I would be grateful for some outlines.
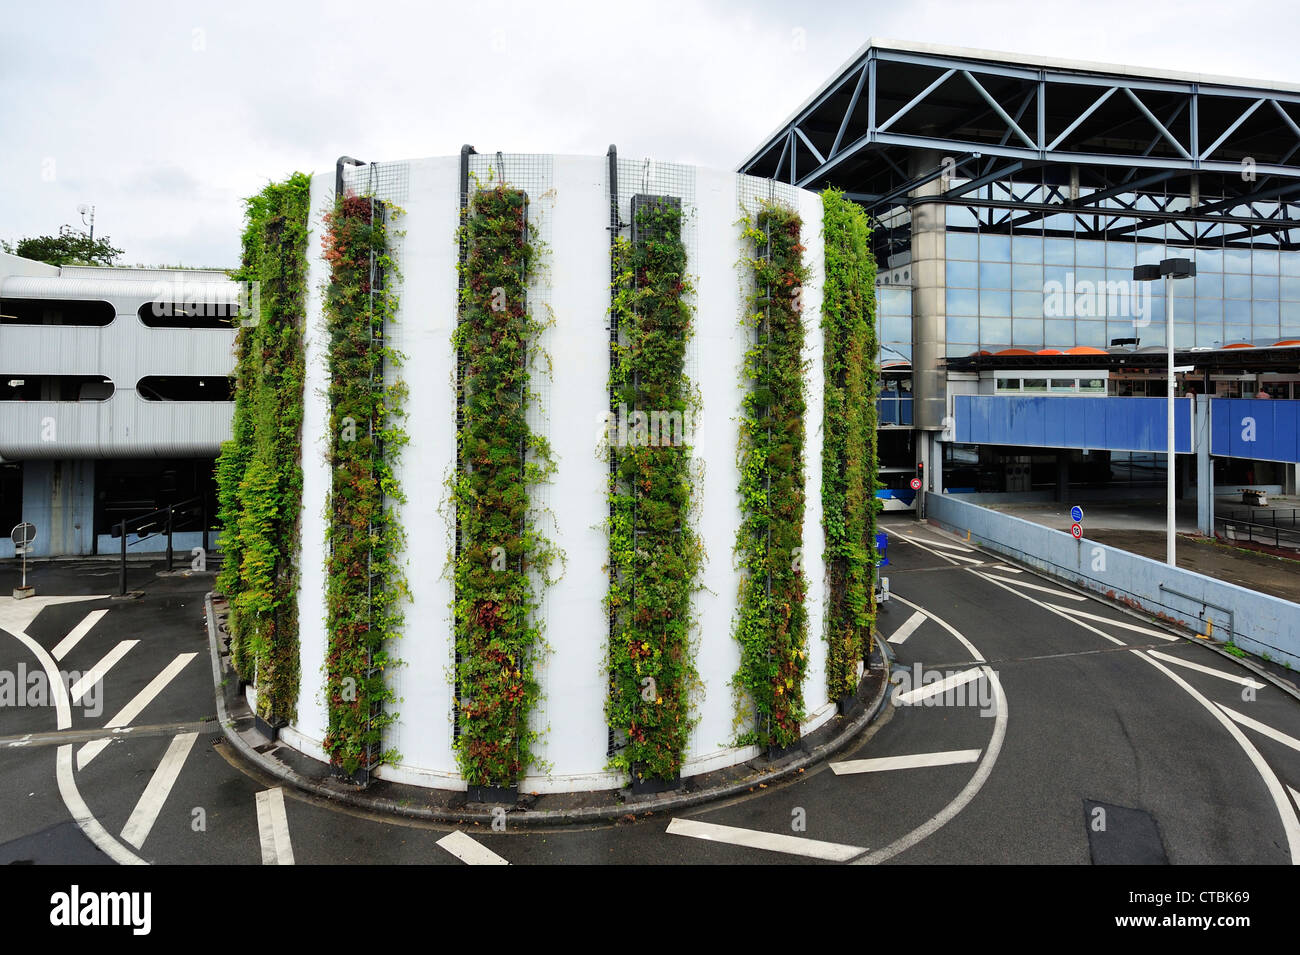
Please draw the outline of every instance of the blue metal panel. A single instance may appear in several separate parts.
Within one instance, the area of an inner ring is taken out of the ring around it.
[[[1229,454],[1229,433],[1230,411],[1227,399],[1210,398],[1211,433],[1211,454],[1225,456]]]
[[[1076,448],[1163,452],[1166,446],[1166,405],[1164,399],[1056,396],[954,396],[955,438],[960,443],[987,444],[1033,447]],[[1176,448],[1180,454],[1192,451],[1192,401],[1180,400],[1175,405]]]
[[[1300,401],[1267,399],[1216,399],[1211,399],[1212,431],[1211,454],[1259,460],[1300,462]]]

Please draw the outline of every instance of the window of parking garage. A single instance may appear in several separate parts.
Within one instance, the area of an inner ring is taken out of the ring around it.
[[[115,387],[112,381],[104,376],[90,375],[44,375],[0,374],[0,401],[31,402],[36,401],[93,402],[104,401],[112,397]]]
[[[137,393],[147,401],[192,401],[223,402],[233,400],[229,381],[227,377],[207,376],[148,376],[140,379],[137,385]]]
[[[168,301],[154,301],[143,304],[138,311],[139,320],[149,328],[230,329],[239,315],[239,305],[232,303],[222,303],[198,301],[183,303]]]
[[[0,324],[13,325],[38,325],[102,327],[111,324],[115,317],[115,308],[106,301],[2,298],[0,302]]]

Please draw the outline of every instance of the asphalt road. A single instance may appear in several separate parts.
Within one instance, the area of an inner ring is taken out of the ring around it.
[[[0,595],[0,681],[47,671],[103,672],[101,692],[63,683],[42,701],[31,692],[0,700],[0,862],[313,864],[366,863],[604,863],[608,864],[1061,863],[1288,864],[1300,859],[1300,703],[1221,655],[903,517],[889,519],[892,599],[880,608],[879,630],[895,654],[898,699],[845,753],[789,782],[673,817],[649,817],[633,823],[540,831],[470,827],[461,836],[451,827],[374,818],[282,788],[233,756],[218,734],[202,601],[212,575],[156,577],[153,568],[132,570],[147,593],[139,599],[112,599],[116,571],[104,562],[38,564],[32,575],[41,596],[21,603]],[[0,568],[0,593],[9,593],[13,568]]]

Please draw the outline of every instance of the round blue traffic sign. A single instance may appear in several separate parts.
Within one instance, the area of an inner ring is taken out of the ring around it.
[[[1083,512],[1082,508],[1076,505],[1071,508],[1071,517],[1073,522],[1077,523],[1082,521],[1083,517]]]

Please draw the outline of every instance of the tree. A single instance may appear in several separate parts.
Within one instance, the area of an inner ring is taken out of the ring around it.
[[[114,258],[122,254],[123,250],[113,247],[107,237],[93,241],[88,235],[73,230],[70,226],[63,225],[57,236],[42,236],[20,239],[14,252],[19,256],[59,266],[73,264],[96,265],[111,265]]]

